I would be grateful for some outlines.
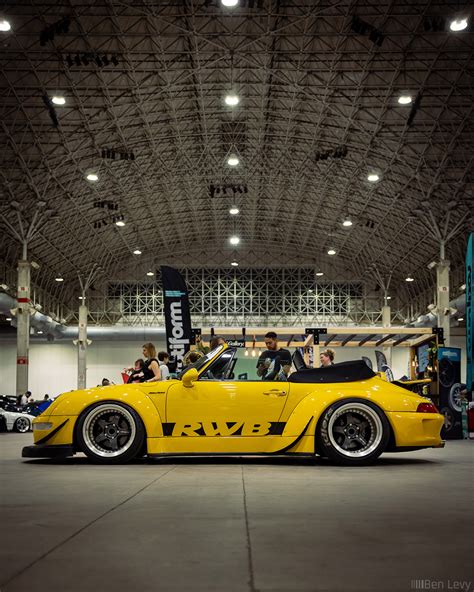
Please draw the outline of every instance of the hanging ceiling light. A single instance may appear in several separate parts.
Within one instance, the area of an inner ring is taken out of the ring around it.
[[[380,180],[380,176],[378,173],[374,172],[368,174],[367,179],[369,182],[374,183]]]
[[[60,276],[59,276],[55,278],[55,281],[59,282],[63,282],[64,280],[64,278]]]
[[[233,155],[230,155],[227,161],[227,163],[228,165],[233,167],[238,165],[240,161],[236,155],[232,154]]]
[[[453,31],[458,32],[456,31],[461,31],[467,28],[468,24],[467,18],[462,18],[464,19],[455,19],[451,21],[450,26],[450,30]]]
[[[414,280],[414,278],[409,275],[409,277],[408,275],[405,279],[405,281],[409,282],[413,282]]]
[[[6,32],[10,30],[11,28],[11,27],[10,23],[6,20],[2,19],[4,20],[0,20],[0,31],[2,32]]]
[[[54,95],[51,100],[53,104],[63,106],[61,105],[65,105],[66,101],[64,96],[58,95]]]
[[[231,215],[235,215],[239,214],[240,209],[236,206],[231,206],[230,210],[229,208],[229,212]]]
[[[97,174],[95,173],[88,173],[86,177],[87,180],[93,182],[97,182],[99,178]]]
[[[231,264],[231,266],[236,267],[240,264],[236,261],[232,261]]]
[[[134,255],[141,255],[142,253],[142,251],[141,250],[137,248],[137,250],[136,248],[133,252]]]
[[[115,223],[115,224],[120,227],[124,227],[125,226],[125,222],[122,220],[120,220]]]
[[[230,244],[234,245],[238,245],[240,242],[240,238],[237,236],[231,236],[229,240]]]
[[[407,105],[412,103],[412,96],[408,95],[402,95],[398,97],[398,103],[401,105]]]
[[[238,0],[221,0],[221,4],[226,7],[233,7],[238,5]]]
[[[324,275],[324,273],[322,272],[316,272],[316,276],[320,277]]]
[[[154,272],[150,271],[148,271],[146,275],[150,277],[154,276]]]
[[[332,247],[328,249],[327,254],[330,255],[334,255],[336,254],[336,250]]]
[[[343,220],[342,225],[345,227],[351,227],[353,224],[353,222],[347,217]]]
[[[224,100],[227,105],[230,106],[236,106],[240,101],[239,97],[235,94],[229,94],[227,95],[226,95]]]

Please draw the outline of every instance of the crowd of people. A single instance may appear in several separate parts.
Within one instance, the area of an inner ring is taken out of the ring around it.
[[[127,383],[139,383],[166,380],[174,375],[170,370],[170,355],[165,351],[157,352],[153,343],[148,342],[143,345],[142,350],[143,358],[136,359],[134,366],[124,369],[124,374],[127,378]],[[279,347],[278,338],[276,332],[270,331],[265,335],[264,340],[267,349],[259,356],[256,368],[257,374],[263,381],[282,381],[287,380],[292,368],[292,360],[290,351]],[[210,351],[227,342],[222,336],[213,335],[210,340],[209,347],[204,346],[199,336],[196,340],[196,349],[186,353],[183,359],[183,369],[193,364]],[[333,350],[327,349],[320,353],[320,363],[323,368],[333,364],[335,355]],[[102,382],[102,387],[111,384],[105,377]]]
[[[47,393],[40,399],[36,399],[29,390],[25,393],[17,396],[16,401],[16,407],[21,408],[25,407],[28,405],[34,405],[38,410],[42,412],[52,403],[52,400]]]

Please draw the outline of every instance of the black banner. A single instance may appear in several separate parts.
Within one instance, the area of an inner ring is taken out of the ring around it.
[[[176,359],[178,372],[182,367],[182,360],[185,354],[189,351],[192,338],[192,334],[188,294],[187,286],[182,276],[176,269],[166,266],[161,266],[161,270],[164,300],[164,311],[166,328],[167,350]]]

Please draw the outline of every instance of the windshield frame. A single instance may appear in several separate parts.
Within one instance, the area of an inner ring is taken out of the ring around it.
[[[193,368],[197,370],[198,372],[203,369],[206,365],[214,359],[217,358],[220,353],[226,349],[224,345],[219,345],[214,349],[209,352],[200,358],[195,362],[187,366],[182,370],[180,372],[177,377],[180,381],[187,371]]]

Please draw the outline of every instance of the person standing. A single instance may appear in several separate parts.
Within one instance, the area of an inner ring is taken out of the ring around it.
[[[291,367],[291,355],[288,349],[279,348],[277,334],[274,332],[268,332],[264,339],[267,350],[262,353],[259,358],[257,364],[257,375],[266,381],[271,381],[286,380],[289,374]]]
[[[144,344],[142,350],[145,360],[143,368],[144,376],[143,382],[150,382],[157,381],[161,380],[161,375],[159,363],[156,357],[156,349],[153,343],[148,342]]]
[[[326,367],[330,366],[334,364],[335,352],[331,349],[327,349],[320,353],[320,361],[321,367]]]
[[[170,377],[170,372],[167,364],[168,364],[170,358],[169,354],[165,351],[162,351],[158,353],[158,358],[159,366],[161,374],[161,380],[166,380]]]

